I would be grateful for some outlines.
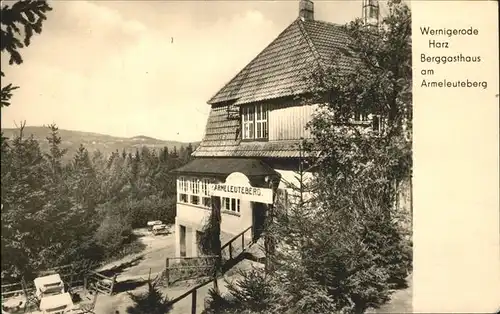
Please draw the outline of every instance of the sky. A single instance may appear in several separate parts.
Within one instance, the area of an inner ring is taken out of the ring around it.
[[[33,38],[30,46],[21,50],[24,64],[6,67],[7,56],[2,55],[2,69],[7,75],[2,81],[21,86],[14,94],[11,106],[2,109],[2,128],[14,127],[24,120],[29,127],[55,123],[62,129],[94,132],[123,137],[143,135],[166,140],[189,141],[201,141],[210,108],[207,101],[289,25],[298,15],[299,0],[275,1],[159,1],[59,1],[50,1],[53,10],[48,15],[41,34]],[[315,5],[315,19],[344,24],[361,16],[361,0],[325,1],[316,0]]]

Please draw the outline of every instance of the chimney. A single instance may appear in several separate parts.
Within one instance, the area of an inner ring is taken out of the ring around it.
[[[373,26],[378,26],[379,22],[379,5],[378,0],[363,0],[362,15],[363,20],[366,25]]]
[[[299,5],[299,17],[304,21],[310,21],[314,20],[314,3],[310,0],[300,0]]]

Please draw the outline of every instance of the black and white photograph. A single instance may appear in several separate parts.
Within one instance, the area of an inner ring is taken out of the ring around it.
[[[1,2],[1,131],[1,299],[2,313],[188,314],[327,313],[412,313],[413,279],[413,187],[412,11],[409,1],[393,0],[314,1],[310,0],[266,1],[77,1],[14,0]]]

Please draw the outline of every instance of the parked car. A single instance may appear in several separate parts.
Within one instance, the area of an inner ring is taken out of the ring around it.
[[[152,231],[154,226],[158,225],[162,225],[162,221],[158,220],[154,221],[149,221],[147,222],[148,230],[151,231]]]
[[[158,225],[154,225],[152,229],[152,233],[155,235],[162,234],[167,234],[169,233],[169,229],[167,225],[165,224],[160,224]]]

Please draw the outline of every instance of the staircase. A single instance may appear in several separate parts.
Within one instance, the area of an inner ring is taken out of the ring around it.
[[[215,254],[210,256],[186,257],[175,257],[166,259],[166,268],[157,279],[158,282],[168,287],[173,285],[182,284],[186,284],[188,280],[203,281],[213,277],[214,271],[214,266],[217,259]],[[253,261],[262,261],[263,257],[263,250],[260,250],[262,240],[254,241],[252,235],[252,225],[238,234],[234,236],[221,247],[222,274],[234,267],[238,263],[245,259]]]
[[[223,261],[229,261],[237,259],[239,255],[246,251],[254,242],[252,235],[252,225],[235,236],[225,244],[221,248],[221,254]]]
[[[250,260],[264,264],[265,262],[265,252],[264,241],[264,237],[260,237],[249,246],[245,251],[247,253],[246,258]]]
[[[222,288],[224,275],[229,275],[228,271],[241,262],[248,261],[252,264],[255,262],[262,263],[264,259],[264,241],[262,237],[255,240],[252,237],[252,225],[235,236],[221,247],[221,252],[223,265],[222,270],[222,276],[219,275],[219,278],[211,278],[199,284],[175,298],[171,302],[172,305],[178,304],[180,307],[174,306],[173,313],[177,313],[177,309],[182,310],[182,313],[186,313],[189,307],[191,313],[195,314],[200,312],[200,303],[204,298],[208,292],[207,284],[214,283],[214,288],[218,287]],[[188,302],[188,298],[191,298],[190,306],[184,303]]]

